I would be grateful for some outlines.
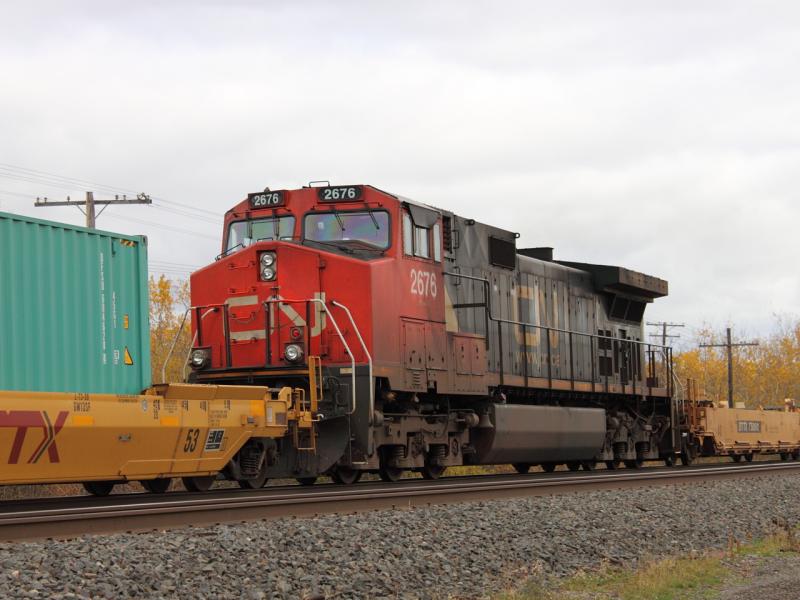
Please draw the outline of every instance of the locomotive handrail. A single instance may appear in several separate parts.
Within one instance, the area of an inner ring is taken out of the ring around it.
[[[369,352],[358,327],[355,322],[350,310],[343,304],[332,299],[331,304],[340,308],[345,311],[352,325],[364,352],[368,360],[370,389],[369,402],[369,411],[368,424],[373,425],[374,403],[373,363],[371,355]]]
[[[578,335],[600,339],[607,339],[617,341],[622,341],[644,346],[656,348],[667,349],[671,347],[663,346],[642,341],[614,337],[552,327],[537,324],[494,317],[491,313],[491,299],[490,294],[486,294],[486,303],[490,320],[516,325],[544,329],[553,332]],[[476,281],[482,282],[487,292],[490,282],[486,279],[459,273],[447,272],[442,272],[445,275],[464,278]],[[472,307],[479,307],[484,306],[482,303]]]
[[[189,313],[199,307],[189,307],[184,313],[181,323],[174,337],[167,355],[162,365],[161,375],[162,383],[166,383],[166,369],[185,325]],[[198,338],[199,328],[198,324],[198,332],[196,332],[189,347],[189,354],[191,354],[195,341]],[[212,305],[206,313],[201,316],[201,320],[216,309],[216,305]],[[186,364],[184,364],[183,369],[184,376],[185,376]]]
[[[178,340],[182,331],[191,308],[188,308],[184,313],[181,323],[177,332],[171,344],[167,355],[162,366],[161,375],[161,382],[166,384],[166,371],[167,365],[171,357]]]
[[[570,377],[574,385],[574,367],[572,359],[572,336],[576,335],[601,340],[611,340],[617,343],[635,345],[641,349],[659,349],[663,359],[671,365],[666,367],[668,372],[667,379],[667,384],[670,388],[672,384],[671,378],[674,374],[671,364],[671,348],[669,347],[638,340],[626,339],[558,328],[538,324],[495,317],[492,313],[492,306],[490,289],[491,283],[488,279],[460,273],[443,271],[443,275],[475,281],[482,283],[484,290],[484,304],[472,303],[461,307],[484,307],[486,318],[499,324],[503,323],[523,327],[523,331],[528,327],[546,331],[548,347],[548,379],[552,381],[550,354],[550,333],[560,333],[569,335],[570,367]],[[498,326],[498,335],[500,342],[500,348],[498,353],[500,364],[500,383],[503,384],[503,368],[502,331]],[[592,383],[594,386],[594,361],[592,367]],[[527,349],[527,340],[523,340],[523,347]],[[487,339],[489,334],[487,321],[486,333]],[[636,386],[634,377],[633,380],[634,394]],[[527,351],[526,353],[526,370],[527,368]],[[606,375],[606,386],[607,384],[608,375]],[[454,308],[460,307],[454,304]]]
[[[346,414],[353,415],[356,409],[356,385],[355,362],[355,358],[340,329],[335,319],[328,308],[325,302],[321,298],[293,299],[272,298],[265,301],[263,305],[270,305],[276,303],[306,303],[311,302],[320,304],[323,309],[330,319],[346,351],[350,358],[351,366],[352,394],[351,410]],[[270,327],[268,322],[267,327]]]

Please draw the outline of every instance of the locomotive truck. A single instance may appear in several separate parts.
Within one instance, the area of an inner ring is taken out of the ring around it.
[[[571,470],[591,469],[599,462],[636,468],[650,460],[689,462],[694,452],[688,438],[683,408],[676,399],[671,349],[646,342],[643,321],[646,305],[668,293],[667,281],[620,267],[555,260],[551,248],[517,248],[517,234],[366,185],[322,186],[252,193],[225,214],[221,253],[214,262],[191,275],[192,322],[191,382],[297,388],[318,399],[313,427],[286,438],[252,439],[248,451],[261,457],[258,479],[292,476],[307,484],[323,473],[342,483],[356,482],[364,472],[378,472],[383,480],[394,481],[410,470],[435,479],[450,465],[512,464],[521,473],[538,464],[548,472],[565,463]]]

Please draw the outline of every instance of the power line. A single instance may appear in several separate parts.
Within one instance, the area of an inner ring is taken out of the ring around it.
[[[196,236],[213,240],[219,242],[219,237],[218,236],[207,234],[192,230],[171,226],[167,226],[150,221],[128,216],[122,217],[115,215],[109,215],[110,218],[118,220],[124,219],[127,222],[132,222],[166,231],[173,233]],[[40,203],[43,205],[45,204],[55,206],[60,204],[44,199],[48,201]]]
[[[161,202],[197,212],[203,213],[220,218],[223,216],[219,213],[212,211],[173,201],[169,200],[159,197],[155,197],[155,199]]]
[[[195,215],[183,210],[161,205],[156,203],[151,204],[152,208],[185,217],[212,224],[219,226],[222,221],[222,215],[218,215],[217,218],[208,217],[204,215]],[[13,196],[25,199],[31,199],[36,197],[35,194],[14,192],[6,190],[0,190],[0,195],[6,195]],[[49,204],[56,205],[54,202]]]
[[[0,163],[0,170],[12,173],[16,171],[23,175],[34,178],[56,180],[69,183],[83,187],[88,186],[110,190],[122,193],[133,193],[132,191],[115,186],[108,185],[82,179],[65,176],[34,169],[13,165],[6,163]]]
[[[25,194],[23,193],[6,190],[0,190],[0,193],[10,195],[16,196],[27,199],[31,199],[35,196],[32,194]]]
[[[666,347],[667,343],[667,339],[673,338],[675,339],[680,338],[680,335],[671,335],[667,333],[668,329],[685,327],[685,324],[681,323],[659,322],[647,322],[646,326],[652,326],[661,328],[661,333],[653,332],[649,334],[652,337],[661,337],[662,341],[662,346]]]
[[[218,225],[222,222],[222,218],[221,214],[217,219],[200,215],[195,215],[183,210],[161,205],[155,204],[153,208],[182,216],[191,218],[213,224]]]
[[[194,272],[193,270],[176,268],[172,268],[158,265],[151,265],[147,267],[149,271],[163,272],[171,272],[183,274],[189,274]]]
[[[73,190],[77,187],[71,184],[67,186],[66,182],[59,183],[39,178],[33,178],[0,172],[0,178],[21,181],[29,183],[42,184],[52,187],[56,187],[69,190]]]
[[[187,235],[192,235],[211,239],[218,242],[220,237],[206,234],[191,230],[183,229],[171,226],[166,226],[148,221],[126,216],[125,220],[160,229],[173,233],[179,233]]]
[[[83,212],[86,217],[86,228],[96,228],[96,219],[109,205],[136,204],[149,204],[153,201],[144,193],[138,194],[135,199],[129,199],[125,196],[112,199],[99,200],[94,198],[94,192],[87,191],[84,201],[73,201],[68,196],[66,201],[49,201],[45,197],[43,202],[38,196],[34,206],[36,207],[59,206],[74,206]],[[97,204],[102,206],[98,214],[96,210]]]
[[[155,263],[165,265],[179,267],[185,267],[191,269],[197,269],[202,268],[202,265],[198,265],[182,263],[154,259],[150,260],[151,264]]]
[[[0,178],[14,179],[25,182],[49,185],[72,190],[76,187],[92,187],[113,193],[128,194],[136,194],[134,190],[112,185],[102,184],[84,179],[60,175],[44,171],[4,163],[0,163]],[[191,211],[205,214],[209,216],[220,218],[220,214],[212,211],[154,196],[155,200]]]
[[[759,341],[745,342],[740,342],[734,343],[732,340],[732,331],[729,326],[726,330],[726,342],[721,344],[700,344],[699,348],[726,348],[727,353],[728,371],[728,404],[729,408],[734,408],[733,397],[733,348],[745,346],[759,346]]]

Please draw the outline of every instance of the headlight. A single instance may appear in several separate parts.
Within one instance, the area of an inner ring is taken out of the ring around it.
[[[191,352],[190,357],[190,362],[191,366],[195,369],[200,369],[204,368],[208,364],[210,357],[210,350],[206,349],[196,349]]]
[[[285,347],[284,355],[287,361],[292,362],[297,362],[303,359],[303,350],[301,346],[297,344],[290,344]]]
[[[276,256],[274,252],[265,252],[260,255],[259,261],[260,275],[262,281],[271,281],[275,279],[276,275]]]

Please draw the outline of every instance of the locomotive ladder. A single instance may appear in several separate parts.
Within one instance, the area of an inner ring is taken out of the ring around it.
[[[293,299],[276,298],[270,298],[263,303],[265,311],[265,325],[267,329],[272,321],[272,304],[305,304],[307,308],[312,303],[318,304],[327,315],[350,361],[351,390],[352,394],[351,405],[347,414],[351,416],[355,413],[357,404],[356,369],[355,357],[339,325],[325,300],[321,298]],[[368,422],[372,426],[374,418],[374,401],[373,360],[361,333],[348,307],[343,303],[333,300],[331,304],[345,312],[368,363],[369,383],[369,405]],[[350,464],[366,464],[366,461],[354,461],[352,454],[352,444],[348,444],[350,455],[349,460]],[[266,332],[267,352],[271,356],[271,336],[268,328]],[[319,393],[322,394],[321,373],[321,360],[318,364],[319,372]],[[311,364],[309,364],[310,377],[313,382],[317,375],[311,371]],[[310,389],[315,388],[314,384],[310,384]],[[347,424],[350,426],[350,419]]]
[[[316,356],[308,356],[309,392],[307,397],[303,388],[297,388],[293,397],[294,419],[293,436],[294,446],[296,450],[316,453],[316,439],[317,435],[315,424],[321,420],[322,416],[318,414],[318,401],[322,391],[322,378],[321,359]],[[301,432],[307,432],[308,442],[301,442]]]

